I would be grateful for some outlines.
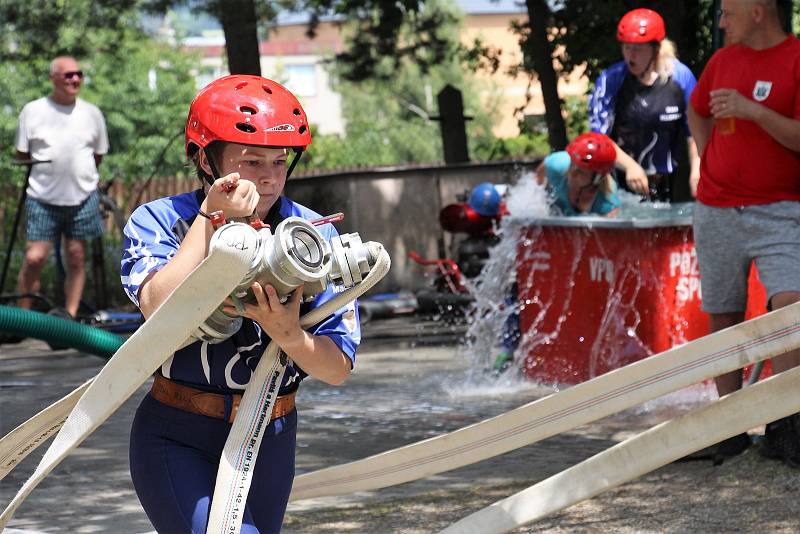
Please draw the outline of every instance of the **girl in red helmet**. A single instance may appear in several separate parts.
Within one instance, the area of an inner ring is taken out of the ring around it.
[[[130,469],[137,495],[158,533],[205,532],[220,458],[238,403],[259,360],[272,338],[291,358],[256,462],[241,532],[279,532],[294,477],[295,441],[297,417],[293,399],[302,379],[309,375],[334,385],[343,382],[353,367],[361,332],[354,302],[306,332],[299,325],[299,316],[333,297],[332,285],[310,303],[302,304],[300,288],[282,305],[273,286],[254,283],[252,288],[259,305],[246,305],[242,326],[231,338],[216,344],[197,341],[176,352],[159,370],[150,393],[143,400],[134,418],[130,446]],[[286,180],[300,154],[311,142],[308,121],[299,101],[281,85],[258,76],[235,75],[216,80],[199,92],[191,105],[186,126],[186,150],[203,182],[196,191],[153,201],[135,210],[126,226],[121,274],[124,290],[147,318],[204,258],[214,230],[207,214],[221,210],[227,219],[256,217],[273,227],[291,215],[313,220],[321,216],[282,195]],[[318,228],[329,241],[337,232],[329,223]]]
[[[617,153],[613,141],[605,135],[597,133],[586,133],[577,137],[567,146],[566,150],[552,153],[546,157],[537,169],[537,181],[550,189],[553,202],[552,206],[557,213],[568,216],[584,214],[615,216],[619,213],[620,202],[616,192],[616,184],[612,175],[616,163]]]
[[[668,201],[672,199],[670,184],[675,180],[680,152],[688,150],[690,169],[689,176],[692,195],[699,178],[699,158],[696,147],[688,129],[687,114],[688,99],[696,82],[694,75],[687,67],[676,59],[674,45],[667,39],[664,21],[656,11],[641,8],[633,10],[624,15],[618,24],[617,39],[621,44],[623,59],[602,72],[596,83],[589,102],[589,117],[591,130],[609,135],[616,144],[620,166],[625,169],[625,179],[620,181],[621,187],[644,196],[651,200]]]

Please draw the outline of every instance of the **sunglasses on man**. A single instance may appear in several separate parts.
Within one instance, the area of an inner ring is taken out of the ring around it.
[[[83,79],[83,73],[80,69],[76,71],[69,71],[62,73],[62,75],[65,80],[69,80],[75,77],[79,79]]]

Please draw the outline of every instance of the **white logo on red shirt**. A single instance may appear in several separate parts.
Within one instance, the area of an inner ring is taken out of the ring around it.
[[[762,81],[757,81],[753,90],[753,97],[756,101],[761,102],[767,99],[770,93],[772,85],[772,82],[768,81]]]

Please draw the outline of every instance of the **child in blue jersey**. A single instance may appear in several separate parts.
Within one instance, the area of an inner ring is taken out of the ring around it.
[[[331,286],[311,303],[302,304],[300,287],[282,304],[272,285],[251,285],[257,304],[246,304],[241,329],[228,339],[218,344],[196,341],[176,352],[161,366],[150,393],[144,398],[134,418],[130,446],[130,469],[136,492],[155,529],[160,533],[205,532],[220,458],[241,396],[270,340],[277,342],[290,359],[270,423],[267,427],[254,470],[241,533],[279,532],[294,477],[296,423],[295,394],[302,379],[309,375],[331,384],[339,384],[351,373],[361,332],[354,302],[307,331],[301,328],[298,317],[333,297]],[[321,216],[281,195],[287,178],[299,156],[311,141],[308,120],[297,99],[281,85],[257,76],[233,75],[216,80],[199,92],[191,105],[186,127],[186,149],[204,183],[196,191],[150,202],[136,209],[126,226],[122,271],[123,289],[147,318],[206,256],[213,229],[207,214],[221,210],[227,219],[257,217],[273,227],[290,215],[314,220]],[[330,223],[318,228],[328,241],[338,234]]]
[[[606,135],[595,133],[585,133],[574,139],[564,151],[555,152],[546,157],[537,169],[537,179],[539,183],[546,184],[550,193],[553,210],[556,214],[570,216],[585,214],[592,214],[606,216],[616,216],[619,212],[620,201],[616,192],[616,184],[611,174],[616,163],[616,153],[613,142]]]
[[[688,99],[696,83],[695,77],[688,67],[676,59],[674,45],[667,39],[664,21],[658,13],[649,9],[639,8],[626,13],[617,26],[617,39],[620,43],[623,59],[602,72],[589,99],[589,122],[592,131],[607,134],[616,144],[618,162],[625,172],[619,185],[632,192],[641,194],[650,200],[671,201],[670,183],[674,181],[677,170],[678,154],[684,149],[681,145],[685,143],[690,165],[689,178],[693,195],[699,178],[699,155],[688,128]]]

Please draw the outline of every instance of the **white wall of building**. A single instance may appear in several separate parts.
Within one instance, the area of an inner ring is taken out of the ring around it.
[[[284,85],[297,96],[311,121],[316,127],[319,134],[344,134],[344,124],[341,108],[341,96],[332,90],[330,77],[323,64],[321,56],[311,55],[288,55],[284,56],[261,56],[261,70],[264,77],[274,80]],[[228,71],[225,57],[205,57],[196,75],[198,88],[201,88],[216,78],[227,75]]]

